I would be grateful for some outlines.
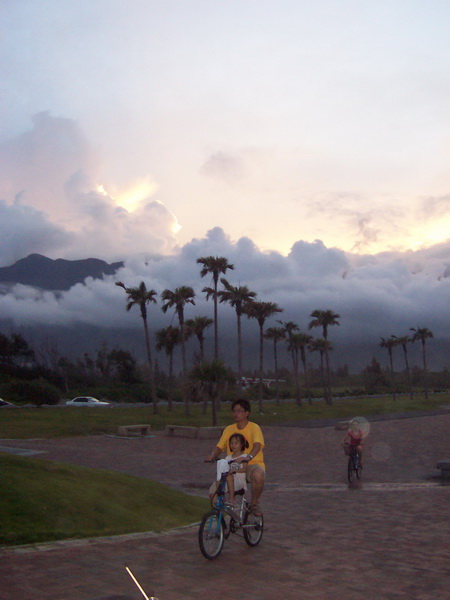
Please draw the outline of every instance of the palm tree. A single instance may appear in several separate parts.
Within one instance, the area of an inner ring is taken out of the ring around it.
[[[147,318],[147,304],[157,302],[155,298],[157,293],[154,289],[147,290],[145,283],[142,281],[138,287],[127,288],[124,283],[119,281],[115,284],[124,289],[128,297],[128,303],[126,309],[128,311],[135,305],[139,306],[142,319],[143,319],[145,339],[149,370],[151,395],[153,403],[153,413],[157,415],[158,411],[156,389],[151,352],[150,339]]]
[[[301,361],[302,361],[305,383],[307,393],[308,397],[308,402],[311,406],[312,402],[311,393],[308,373],[306,361],[306,349],[313,339],[311,335],[300,332],[292,335],[291,341],[295,346],[297,354],[300,350]],[[296,361],[298,369],[298,355]]]
[[[213,426],[217,426],[217,400],[222,390],[229,384],[234,384],[234,378],[230,370],[226,368],[222,361],[214,359],[212,362],[203,362],[195,366],[190,373],[190,379],[198,384],[202,393],[206,393],[211,400],[212,408],[212,422]]]
[[[214,303],[214,354],[216,361],[219,357],[218,344],[218,325],[217,302],[218,295],[217,288],[220,273],[225,274],[227,270],[234,270],[234,265],[230,264],[225,257],[211,256],[206,257],[201,257],[197,259],[197,264],[202,264],[203,266],[200,273],[202,278],[203,277],[210,273],[212,274],[213,282],[213,288],[209,287],[205,287],[202,291],[206,294],[207,301],[212,295]]]
[[[425,399],[428,400],[428,375],[426,355],[426,339],[434,337],[432,332],[427,328],[410,328],[411,331],[414,331],[414,335],[412,337],[412,342],[417,341],[421,341],[422,345],[423,368],[424,372],[424,377]]]
[[[295,345],[292,341],[292,337],[295,332],[299,330],[299,326],[293,321],[288,321],[284,322],[280,320],[276,321],[281,324],[287,336],[287,344],[288,350],[291,354],[292,363],[293,367],[293,375],[295,384],[296,392],[296,401],[297,405],[301,406],[301,395],[300,384],[298,376],[298,355],[295,351]]]
[[[316,309],[310,315],[313,319],[309,325],[309,329],[316,327],[322,327],[323,339],[327,342],[328,334],[328,326],[340,325],[337,320],[341,316],[331,310],[322,310]],[[327,395],[330,405],[332,402],[331,379],[329,361],[328,345],[325,344],[325,357],[327,381]]]
[[[248,318],[255,318],[259,324],[260,332],[260,350],[259,373],[259,409],[261,413],[263,410],[263,373],[264,369],[263,362],[263,349],[264,331],[263,331],[265,320],[278,312],[282,312],[283,309],[279,308],[277,304],[272,302],[250,301],[244,306],[244,311]]]
[[[235,309],[237,317],[237,328],[238,350],[238,384],[237,386],[239,393],[242,388],[242,376],[243,372],[242,359],[241,319],[246,303],[253,300],[257,295],[254,291],[249,290],[247,286],[240,286],[236,287],[230,284],[225,278],[221,278],[221,282],[224,287],[224,290],[218,292],[220,303],[225,302],[229,303]]]
[[[188,286],[180,286],[173,291],[166,288],[161,294],[161,298],[164,303],[161,308],[165,314],[169,308],[175,308],[175,311],[178,317],[181,335],[183,377],[185,378],[187,370],[186,365],[186,355],[185,342],[186,338],[184,318],[184,308],[186,304],[191,304],[195,305],[194,296],[195,298],[195,293],[192,287]],[[185,404],[185,414],[190,415],[189,399],[183,385],[183,392]]]
[[[204,331],[213,324],[213,320],[208,317],[204,316],[198,316],[193,319],[186,320],[185,324],[186,326],[186,336],[188,337],[192,335],[196,336],[199,342],[200,349],[199,362],[204,362]]]
[[[394,374],[393,357],[393,348],[397,345],[395,340],[392,335],[391,338],[386,339],[382,337],[381,338],[380,346],[387,349],[389,357],[390,364],[391,378],[391,384],[392,388],[393,400],[396,401],[396,394]]]
[[[181,343],[181,333],[179,327],[168,326],[168,327],[161,329],[156,332],[156,349],[159,351],[164,350],[169,359],[168,391],[168,410],[172,411],[173,393],[173,354],[176,346]]]
[[[298,406],[302,406],[302,399],[300,382],[299,375],[299,358],[298,360],[299,348],[297,334],[291,333],[287,343],[287,347],[292,356],[293,362],[293,372],[295,384],[296,392],[296,402]]]
[[[276,403],[279,404],[280,403],[279,394],[279,382],[278,363],[277,348],[277,344],[280,340],[285,339],[286,334],[283,328],[277,327],[271,327],[266,330],[264,337],[273,341],[274,357],[275,372],[276,382]]]
[[[307,348],[312,352],[319,352],[320,356],[320,362],[321,376],[323,384],[324,390],[324,395],[326,403],[332,405],[332,398],[327,398],[327,385],[325,376],[324,361],[324,356],[328,351],[332,349],[331,343],[323,338],[319,338],[317,339],[312,339]]]
[[[394,338],[397,345],[401,345],[403,350],[405,362],[408,384],[410,392],[410,399],[413,400],[413,389],[411,375],[408,358],[407,344],[411,342],[411,337],[407,336],[398,337],[394,335],[391,337]]]

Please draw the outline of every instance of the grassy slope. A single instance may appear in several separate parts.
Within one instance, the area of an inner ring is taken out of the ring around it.
[[[71,538],[79,538],[145,531],[160,531],[198,521],[209,505],[208,499],[183,494],[158,483],[122,474],[67,465],[50,461],[0,454],[0,495],[1,501],[0,544],[19,544]]]

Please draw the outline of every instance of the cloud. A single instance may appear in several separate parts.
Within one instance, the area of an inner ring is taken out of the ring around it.
[[[66,182],[78,171],[89,173],[92,179],[97,176],[99,166],[94,151],[75,121],[67,118],[53,117],[46,111],[33,116],[31,129],[15,137],[4,142],[0,146],[0,196],[8,201],[12,199],[20,192],[22,196],[22,202],[52,214],[53,218],[64,219],[71,213],[70,201],[63,193]]]
[[[422,200],[422,203],[419,211],[421,218],[428,220],[434,218],[440,218],[446,216],[450,213],[450,193],[442,196],[434,196],[428,197]]]
[[[275,318],[296,321],[303,331],[307,331],[311,312],[316,309],[332,309],[340,315],[340,327],[331,328],[330,337],[334,347],[333,365],[348,363],[354,368],[361,368],[369,363],[372,355],[378,355],[382,362],[386,358],[379,346],[380,337],[408,335],[410,327],[428,327],[434,332],[434,340],[430,344],[430,357],[433,357],[433,345],[441,350],[432,358],[437,368],[448,367],[448,350],[450,346],[450,315],[448,309],[448,299],[450,295],[450,244],[444,244],[425,250],[405,253],[395,252],[361,256],[326,247],[321,241],[309,242],[297,241],[288,257],[275,252],[262,252],[248,237],[233,241],[220,227],[211,229],[203,238],[195,238],[172,256],[138,254],[125,257],[125,266],[113,277],[107,277],[103,280],[88,280],[57,296],[20,286],[0,297],[0,320],[12,322],[14,327],[21,329],[35,325],[88,325],[103,328],[106,333],[125,328],[136,332],[143,326],[137,310],[125,311],[126,298],[122,290],[113,284],[119,279],[131,287],[144,281],[149,289],[155,289],[159,295],[166,288],[173,289],[181,285],[191,285],[196,292],[196,305],[187,307],[186,316],[205,315],[212,316],[212,303],[206,301],[201,289],[211,283],[207,277],[201,278],[196,258],[207,255],[226,256],[236,269],[227,272],[226,277],[233,285],[246,285],[258,294],[258,299],[276,302],[284,311]],[[234,309],[221,304],[219,328],[223,349],[232,364],[234,360],[236,317]],[[149,318],[152,331],[177,320],[172,310],[163,315],[159,305],[149,307]],[[244,319],[244,338],[249,347],[257,340],[258,327],[252,320]],[[420,349],[415,345],[413,360],[420,364]],[[256,367],[256,352],[246,359]],[[208,332],[207,343],[212,346],[212,332]],[[267,364],[271,364],[271,353],[267,350]],[[281,356],[288,361],[285,350],[281,349]],[[319,330],[312,330],[313,335],[320,336]],[[275,324],[273,319],[266,326]]]
[[[212,303],[205,300],[201,290],[212,282],[208,276],[201,280],[196,259],[201,256],[225,256],[236,268],[225,275],[233,285],[246,285],[257,293],[260,300],[276,302],[283,309],[282,320],[295,320],[303,330],[307,330],[312,310],[329,308],[341,315],[341,325],[329,333],[336,350],[332,359],[339,364],[353,361],[359,368],[377,352],[380,337],[408,334],[410,327],[427,326],[435,333],[435,342],[450,345],[448,301],[450,289],[450,241],[413,251],[401,252],[396,250],[375,254],[360,254],[380,237],[394,237],[405,224],[406,209],[381,196],[369,209],[364,194],[325,192],[309,196],[304,202],[307,210],[328,227],[343,228],[356,243],[350,252],[326,245],[321,239],[306,241],[299,236],[286,256],[276,251],[262,251],[250,234],[234,239],[220,227],[212,227],[201,237],[194,237],[180,248],[177,241],[178,219],[158,198],[159,187],[150,172],[138,181],[129,181],[128,191],[112,179],[104,179],[100,153],[89,144],[76,121],[39,113],[33,120],[31,129],[0,145],[0,264],[7,265],[35,251],[54,258],[83,258],[91,256],[108,260],[125,260],[125,266],[116,277],[129,285],[138,285],[142,280],[159,294],[165,289],[189,284],[197,291],[196,306],[187,308],[187,316],[198,314],[212,315]],[[124,291],[114,285],[115,277],[107,277],[103,280],[89,280],[57,295],[22,286],[0,292],[0,320],[15,329],[89,326],[99,328],[107,334],[124,328],[135,333],[142,325],[137,310],[126,313]],[[221,181],[246,187],[253,176],[250,153],[239,155],[219,151],[211,154],[202,167],[202,175]],[[229,306],[221,305],[219,326],[223,343],[232,363],[235,358],[235,313]],[[151,331],[177,320],[172,313],[164,315],[157,306],[150,309]],[[448,196],[434,196],[429,205],[430,215],[447,215]],[[254,321],[244,319],[243,325],[246,342],[252,345],[258,334]],[[448,351],[436,356],[440,369],[447,364]],[[253,205],[247,208],[252,214],[253,223],[260,215]],[[299,228],[288,210],[286,219]],[[241,219],[243,207],[234,213]],[[222,198],[222,208],[229,209]],[[214,217],[219,208],[212,207]]]
[[[6,264],[23,257],[30,252],[42,252],[52,257],[76,258],[92,256],[109,260],[119,259],[131,253],[147,252],[168,254],[177,249],[176,235],[178,228],[177,219],[164,205],[151,195],[152,186],[145,185],[129,210],[104,189],[116,189],[115,182],[103,182],[100,158],[87,141],[77,123],[71,119],[54,117],[45,112],[35,116],[30,130],[0,145],[0,186],[1,210],[5,218],[0,226],[5,235],[0,243],[0,263]]]
[[[240,181],[245,175],[245,169],[243,161],[241,158],[222,151],[216,151],[210,155],[202,166],[200,170],[201,173],[209,177],[216,178],[230,184]]]
[[[364,253],[376,248],[378,243],[388,248],[395,248],[398,240],[403,240],[407,234],[408,221],[411,211],[411,206],[404,207],[400,201],[389,196],[379,195],[370,197],[365,194],[347,191],[339,192],[325,192],[317,194],[307,202],[308,212],[306,217],[320,216],[321,220],[328,225],[333,222],[333,227],[347,232],[349,239],[353,240],[353,244],[349,248],[350,252]]]
[[[13,205],[8,205],[4,200],[0,200],[0,260],[1,266],[7,266],[26,256],[31,253],[40,253],[45,254],[64,249],[74,236],[62,227],[51,223],[45,213],[30,206],[22,205],[18,197]]]

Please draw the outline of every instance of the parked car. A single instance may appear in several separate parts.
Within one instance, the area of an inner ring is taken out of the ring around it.
[[[0,408],[18,408],[17,406],[0,398]]]
[[[81,397],[77,397],[71,400],[66,401],[66,406],[108,406],[109,404],[108,402],[100,401],[98,399],[91,397],[83,396]]]

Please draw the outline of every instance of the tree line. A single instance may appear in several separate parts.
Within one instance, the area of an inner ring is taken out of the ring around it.
[[[321,375],[325,401],[332,405],[330,354],[333,347],[328,337],[330,327],[339,325],[340,315],[329,309],[314,309],[307,329],[320,328],[323,336],[318,339],[302,331],[296,322],[277,320],[278,325],[265,329],[266,321],[284,311],[277,303],[258,300],[256,292],[243,285],[234,286],[224,275],[235,268],[226,257],[206,256],[197,259],[201,278],[211,275],[211,285],[202,289],[207,301],[212,299],[214,307],[214,319],[199,315],[191,319],[185,319],[185,309],[188,304],[195,305],[195,291],[191,286],[184,286],[163,290],[160,295],[163,313],[173,309],[178,321],[178,327],[171,325],[156,332],[156,349],[165,352],[169,359],[169,401],[171,403],[173,374],[173,356],[177,345],[181,347],[183,379],[187,379],[186,342],[192,335],[198,339],[199,347],[196,363],[190,374],[190,378],[199,382],[208,389],[211,396],[217,397],[221,386],[226,384],[233,376],[220,359],[218,305],[225,302],[235,309],[236,317],[238,371],[235,375],[237,394],[242,391],[243,362],[242,317],[256,320],[259,328],[259,407],[262,411],[264,362],[264,340],[271,340],[273,348],[276,382],[276,396],[278,401],[279,389],[278,364],[278,344],[284,340],[291,358],[297,405],[302,403],[302,393],[300,381],[300,363],[302,367],[306,398],[311,402],[311,391],[306,351],[319,353]],[[127,311],[137,304],[143,321],[154,413],[158,411],[154,371],[147,314],[147,305],[156,303],[158,294],[154,289],[148,289],[143,281],[136,287],[128,287],[122,282],[115,283],[127,293]],[[205,364],[204,348],[205,331],[214,324],[214,360]],[[425,346],[425,340],[433,334],[426,328],[411,328],[415,332],[410,341],[421,340],[423,345],[424,372],[427,373]],[[396,345],[402,345],[404,352],[409,339],[392,337],[382,341],[382,346],[388,348],[392,360],[392,348]],[[185,384],[183,390],[186,414],[189,414],[189,394]],[[425,384],[425,393],[428,398],[428,388]],[[407,363],[407,372],[410,380],[409,367]]]
[[[151,338],[149,324],[149,307],[158,302],[158,292],[148,288],[143,280],[137,287],[130,287],[119,281],[115,284],[124,290],[127,296],[126,311],[138,306],[143,325],[148,367],[149,389],[154,412],[158,413],[158,395],[155,374],[157,363],[152,355],[154,349],[167,355],[169,366],[167,382],[167,397],[171,408],[174,391],[174,354],[177,348],[181,349],[181,388],[186,414],[190,414],[190,401],[195,394],[209,395],[214,412],[221,391],[226,385],[235,387],[236,395],[241,394],[244,370],[243,360],[242,317],[255,320],[259,331],[258,400],[262,411],[265,342],[271,342],[275,369],[276,399],[279,403],[279,372],[278,361],[279,343],[285,343],[291,362],[290,371],[295,388],[295,398],[299,406],[305,398],[312,403],[311,370],[307,363],[307,351],[319,355],[319,372],[325,400],[329,405],[333,402],[330,356],[333,347],[328,337],[330,327],[339,326],[340,315],[329,309],[316,309],[311,312],[307,330],[318,328],[323,336],[315,338],[308,332],[302,332],[298,324],[293,321],[275,320],[276,325],[265,328],[267,322],[284,311],[277,303],[259,300],[256,292],[243,285],[234,285],[224,276],[235,269],[226,257],[206,256],[197,259],[201,278],[211,275],[210,285],[203,287],[202,292],[214,305],[214,320],[204,315],[185,319],[185,307],[195,304],[196,293],[192,287],[186,286],[163,290],[159,295],[163,313],[173,310],[179,324],[156,330],[155,339]],[[105,381],[112,375],[125,383],[138,383],[137,363],[129,352],[119,349],[109,350],[104,343],[94,360],[86,353],[75,364],[53,351],[54,359],[49,371],[58,373],[63,380],[63,387],[68,391],[70,378],[77,372],[94,381],[94,373],[98,372]],[[381,338],[380,345],[388,350],[390,365],[391,387],[395,398],[396,391],[394,379],[393,350],[396,346],[402,346],[411,396],[413,392],[407,349],[410,342],[422,341],[425,394],[428,398],[426,351],[426,340],[434,336],[428,329],[416,327],[412,336]],[[232,372],[220,359],[218,306],[223,303],[232,307],[236,315],[237,372]],[[13,334],[10,339],[0,333],[0,363],[4,366],[9,362],[28,362],[36,360],[35,354],[21,335]],[[198,345],[193,368],[188,372],[185,342],[192,337],[197,339]],[[214,359],[205,361],[205,331],[214,324]],[[366,368],[366,374],[377,371],[373,365]]]
[[[410,398],[413,399],[414,392],[412,383],[411,372],[408,357],[408,345],[417,341],[421,342],[422,350],[422,355],[424,379],[424,389],[425,399],[428,399],[428,371],[426,349],[426,343],[427,339],[434,338],[433,333],[426,327],[409,328],[415,333],[412,335],[405,335],[400,337],[392,335],[388,338],[381,337],[380,347],[387,349],[390,367],[392,392],[394,401],[396,400],[396,392],[395,375],[393,357],[394,347],[402,347],[405,364],[405,368],[407,376]]]
[[[201,278],[211,274],[211,286],[205,286],[202,290],[207,300],[212,299],[214,306],[214,320],[204,316],[198,316],[192,319],[185,319],[185,309],[188,304],[195,305],[195,290],[189,286],[181,286],[172,290],[166,289],[161,292],[161,310],[165,313],[172,308],[178,320],[178,327],[171,326],[156,331],[156,349],[165,351],[169,359],[169,380],[172,381],[173,354],[177,346],[181,345],[182,367],[183,378],[187,379],[186,340],[195,334],[199,342],[199,353],[197,363],[191,373],[191,379],[197,379],[210,388],[213,383],[218,387],[221,380],[225,383],[229,378],[229,373],[220,359],[219,348],[219,332],[218,303],[228,303],[236,311],[238,369],[236,375],[237,394],[242,390],[243,361],[242,342],[242,316],[257,321],[259,332],[259,403],[262,410],[264,362],[264,340],[269,338],[273,343],[276,376],[278,372],[277,361],[277,344],[282,340],[286,340],[291,357],[296,388],[296,397],[298,405],[302,403],[299,373],[299,362],[302,361],[305,378],[308,382],[306,366],[306,349],[319,352],[325,399],[330,405],[332,401],[329,353],[332,347],[328,339],[328,328],[339,324],[340,315],[331,310],[312,310],[309,328],[320,327],[324,336],[318,339],[301,332],[299,326],[291,321],[277,321],[281,326],[264,329],[267,320],[284,311],[277,303],[258,300],[256,292],[243,285],[235,286],[222,276],[235,269],[226,257],[208,256],[197,258],[197,264],[201,265],[200,274]],[[148,320],[148,306],[157,302],[157,291],[148,288],[143,280],[137,287],[129,287],[120,281],[115,284],[123,289],[127,295],[126,311],[130,311],[133,306],[138,306],[143,322],[149,372],[150,385],[154,413],[158,411],[153,359]],[[210,325],[214,325],[214,358],[207,371],[205,364],[201,370],[198,366],[204,362],[204,332]],[[184,385],[185,412],[189,415],[189,395]],[[311,397],[309,386],[307,382],[307,391],[310,401]],[[219,279],[222,286],[219,290]]]

